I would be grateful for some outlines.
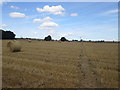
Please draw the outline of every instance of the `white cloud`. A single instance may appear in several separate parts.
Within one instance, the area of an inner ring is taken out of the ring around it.
[[[110,10],[102,13],[99,15],[108,15],[118,13],[120,11],[117,9],[112,9],[114,10]]]
[[[42,8],[44,9],[40,8],[36,8],[36,10],[39,12],[48,12],[55,15],[63,15],[65,10],[61,5],[55,6],[51,6],[51,7],[48,5],[47,5]]]
[[[38,28],[40,29],[47,30],[52,30],[54,28],[59,26],[57,23],[49,21],[50,22],[45,22],[41,24]]]
[[[13,2],[15,0],[0,0],[0,6],[2,6],[3,2],[5,3],[9,2]]]
[[[24,11],[28,11],[27,7],[26,9],[25,7]]]
[[[59,35],[62,37],[72,36],[76,34],[72,32],[66,32],[66,33]]]
[[[37,34],[39,32],[34,32],[34,34]]]
[[[13,18],[25,18],[26,16],[24,13],[14,12],[10,13],[9,12],[9,16]]]
[[[35,19],[33,20],[34,24],[36,22],[44,22],[48,21],[53,20],[53,19],[49,17],[46,17],[42,19]]]
[[[78,14],[77,13],[74,13],[70,14],[70,16],[78,16]]]
[[[2,5],[2,0],[0,0],[0,5]]]
[[[118,9],[113,9],[115,10],[110,10],[104,13],[109,14],[118,13]]]
[[[44,22],[44,23],[40,25],[43,27],[47,27],[45,26],[50,27],[57,27],[59,25],[54,22]]]
[[[2,24],[1,23],[0,28],[6,28],[8,26],[6,24]]]
[[[10,8],[15,9],[21,9],[19,7],[15,6],[10,6]]]
[[[5,0],[0,0],[0,6],[2,6],[2,5]]]

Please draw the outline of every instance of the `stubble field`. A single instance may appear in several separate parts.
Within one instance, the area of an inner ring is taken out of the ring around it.
[[[11,53],[7,47],[7,42],[11,40],[3,40],[2,43],[2,50],[3,48],[2,57],[2,87],[5,88],[57,88],[107,88],[117,88],[118,86],[118,43],[101,43],[81,42],[69,42],[45,41],[40,41],[34,40],[30,43],[26,40],[19,40],[21,43],[22,47],[22,51],[20,52]]]

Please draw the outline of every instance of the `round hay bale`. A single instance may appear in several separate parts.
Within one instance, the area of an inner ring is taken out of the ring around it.
[[[21,51],[21,45],[19,41],[9,41],[7,44],[7,46],[10,50],[12,52],[17,52]]]
[[[7,47],[10,47],[10,41],[7,42]]]
[[[63,42],[59,41],[57,42],[61,43]]]
[[[31,41],[32,40],[28,40],[29,44]]]

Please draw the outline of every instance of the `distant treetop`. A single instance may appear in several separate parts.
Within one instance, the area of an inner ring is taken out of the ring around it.
[[[49,35],[43,39],[46,41],[51,41],[52,39],[53,38]]]
[[[61,39],[59,40],[64,41],[68,41],[65,37],[61,37]]]

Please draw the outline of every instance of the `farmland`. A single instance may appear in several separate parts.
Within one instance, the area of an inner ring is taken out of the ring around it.
[[[107,88],[117,88],[118,86],[118,43],[102,43],[82,42],[67,42],[47,41],[43,41],[31,40],[33,41],[29,42],[26,40],[19,40],[21,43],[22,47],[22,51],[20,52],[16,52],[12,53],[8,50],[7,46],[7,42],[11,40],[3,40],[2,45],[3,43],[2,50],[3,48],[2,57],[2,87],[5,88],[57,88]]]

